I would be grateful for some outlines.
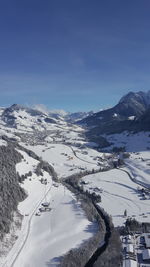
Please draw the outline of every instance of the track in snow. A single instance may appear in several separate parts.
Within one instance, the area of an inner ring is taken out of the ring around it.
[[[28,222],[28,227],[25,239],[22,244],[17,253],[10,266],[7,262],[7,260],[2,266],[2,267],[6,267],[8,266],[12,267],[16,266],[14,265],[19,256],[27,241],[30,231],[31,226],[31,222],[36,210],[37,210],[37,209],[41,204],[47,195],[50,191],[52,187],[52,183],[50,187],[44,196],[36,206],[33,211]]]

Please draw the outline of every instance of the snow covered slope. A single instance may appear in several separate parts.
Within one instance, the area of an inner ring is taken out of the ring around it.
[[[105,137],[111,145],[105,149],[109,151],[111,150],[115,147],[116,148],[121,148],[121,147],[125,149],[125,151],[130,152],[149,151],[150,149],[150,132],[149,132],[130,133],[126,131],[118,134],[107,135],[103,135],[104,139]]]
[[[32,176],[29,177],[23,182],[22,186],[28,194],[28,196],[18,207],[20,213],[24,215],[21,230],[17,232],[18,238],[14,245],[7,256],[0,259],[0,265],[10,267],[14,266],[17,267],[35,266],[39,267],[53,264],[55,266],[57,265],[56,258],[62,255],[72,248],[78,247],[84,241],[92,236],[94,232],[91,231],[92,224],[87,220],[84,213],[72,193],[65,188],[60,184],[53,183],[52,179],[47,172],[43,171],[43,176],[38,177],[34,172],[38,162],[26,154],[26,152],[20,151],[24,158],[21,163],[16,164],[16,169],[19,173],[21,175],[32,171]],[[50,209],[45,212],[39,212],[39,209],[45,201],[50,203]],[[41,183],[41,178],[46,179],[47,183],[45,184]]]
[[[113,222],[115,226],[119,226],[124,224],[127,218],[128,217],[124,217],[124,212],[126,209],[128,216],[137,220],[141,222],[150,222],[150,214],[149,210],[150,202],[150,198],[144,200],[142,196],[138,190],[138,184],[134,183],[129,177],[126,173],[119,169],[116,169],[96,174],[89,175],[82,179],[86,183],[84,186],[85,190],[90,190],[88,191],[94,192],[101,195],[102,201],[99,205],[104,208],[112,217]]]
[[[46,113],[44,113],[40,111],[26,107],[19,105],[15,104],[10,107],[5,109],[2,113],[1,116],[2,122],[4,122],[4,125],[9,127],[13,127],[17,129],[18,130],[30,131],[32,132],[35,130],[41,131],[49,129],[49,125],[51,125],[59,123],[60,125],[64,123],[62,119],[61,121],[61,118],[57,119],[51,117]]]
[[[131,173],[132,177],[133,177],[143,185],[149,187],[150,189],[150,152],[148,151],[142,151],[144,152],[132,153],[131,152],[130,158],[125,160],[126,169]]]

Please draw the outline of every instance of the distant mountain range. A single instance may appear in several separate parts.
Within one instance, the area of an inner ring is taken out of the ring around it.
[[[47,113],[52,117],[58,119],[62,119],[62,118],[66,121],[72,123],[73,123],[88,117],[89,116],[93,115],[94,113],[93,111],[85,112],[76,112],[72,113],[70,112],[66,112],[63,110],[54,110],[54,111],[52,110],[51,112],[51,110]]]
[[[45,124],[61,124],[65,122],[72,123],[77,122],[77,121],[89,116],[93,114],[93,112],[83,112],[69,113],[62,110],[50,111],[39,108],[31,108],[27,107],[17,104],[13,104],[13,105],[7,108],[1,108],[1,118],[2,120],[7,126],[16,128],[25,126],[27,128],[28,126],[28,130],[32,128],[32,129],[36,129],[40,130],[45,128],[48,126]]]
[[[87,134],[88,138],[92,136],[92,140],[95,139],[101,135],[105,134],[109,134],[120,133],[124,131],[131,131],[135,132],[144,131],[150,131],[150,91],[146,92],[141,91],[136,93],[131,92],[121,98],[117,105],[111,108],[94,113],[93,111],[87,112],[80,112],[72,113],[64,112],[63,110],[53,111],[46,110],[46,111],[34,108],[31,108],[16,104],[14,104],[10,107],[6,108],[1,108],[1,122],[10,127],[23,130],[24,129],[30,131],[39,130],[37,131],[46,130],[51,130],[52,124],[56,124],[60,125],[68,123],[76,123],[83,126],[87,128]]]
[[[88,111],[90,112],[82,112],[68,113],[65,117],[66,121],[73,123],[88,117],[93,115],[95,113],[92,111]]]

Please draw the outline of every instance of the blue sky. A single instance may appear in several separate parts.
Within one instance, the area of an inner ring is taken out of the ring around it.
[[[130,91],[150,90],[150,0],[144,0],[43,0],[6,0],[0,2],[0,105],[4,106],[16,103],[32,105],[37,104],[44,104],[51,109],[64,109],[68,111],[89,110],[93,109],[96,110],[114,105],[123,95]]]

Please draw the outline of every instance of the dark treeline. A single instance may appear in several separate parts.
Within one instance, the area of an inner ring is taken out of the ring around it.
[[[46,171],[47,172],[51,175],[53,180],[57,182],[58,180],[57,174],[56,173],[54,169],[49,163],[42,160],[40,160],[39,164],[38,164],[36,169],[35,172],[37,175],[37,176],[41,176],[39,175],[43,176],[42,170]]]
[[[139,232],[139,233],[150,232],[150,223],[146,222],[142,222],[142,223],[137,221],[135,218],[128,218],[126,221],[125,225],[124,227],[120,227],[120,229],[119,229],[121,234],[124,235],[126,235],[130,233],[130,234],[134,233]]]
[[[70,250],[63,258],[61,258],[60,266],[63,267],[83,267],[86,263],[87,261],[95,251],[97,247],[98,247],[100,242],[103,242],[106,229],[105,230],[105,225],[103,221],[99,215],[97,211],[93,205],[91,199],[85,194],[77,188],[75,188],[70,184],[68,182],[64,182],[64,185],[75,194],[77,198],[80,202],[83,209],[88,219],[92,222],[93,222],[94,228],[93,237],[88,240],[83,242],[80,247],[80,248]]]
[[[9,144],[8,146],[0,146],[0,199],[0,239],[2,239],[5,233],[8,233],[13,216],[13,212],[17,210],[17,206],[19,202],[24,200],[26,198],[26,194],[22,188],[20,187],[19,182],[20,177],[19,176],[16,172],[16,164],[20,162],[22,159],[22,155],[15,150],[13,146]]]
[[[9,139],[9,138],[4,136],[3,139],[9,144],[6,146],[0,146],[0,203],[0,240],[2,240],[4,234],[8,233],[10,229],[11,222],[13,221],[13,215],[14,211],[17,211],[17,207],[19,202],[24,200],[27,196],[27,195],[23,188],[18,184],[24,181],[28,176],[32,176],[32,172],[30,171],[24,175],[20,176],[16,171],[16,164],[22,161],[23,157],[16,149],[21,150],[25,152],[31,157],[39,161],[39,163],[36,168],[35,172],[38,176],[42,175],[42,170],[44,170],[50,174],[55,181],[57,181],[57,175],[54,169],[51,165],[44,161],[33,152],[21,146],[14,141]]]
[[[54,166],[52,166],[47,162],[43,161],[42,158],[37,155],[32,151],[18,144],[17,141],[13,140],[13,138],[8,138],[8,137],[4,135],[3,137],[2,135],[2,139],[6,141],[7,141],[8,144],[19,150],[21,150],[27,153],[28,155],[29,156],[39,161],[39,165],[38,163],[35,173],[39,176],[41,175],[42,177],[42,170],[46,171],[47,172],[51,175],[53,180],[56,181],[58,181],[57,175],[53,167]],[[28,177],[29,176],[31,176],[31,172],[27,173],[24,177],[23,175],[20,180],[22,181]]]
[[[53,167],[54,166],[52,166],[47,162],[42,160],[42,158],[36,155],[33,151],[29,150],[28,149],[23,147],[18,144],[16,144],[16,148],[17,148],[25,152],[31,157],[39,161],[39,164],[38,164],[36,169],[35,172],[37,175],[37,176],[41,176],[39,175],[43,176],[42,171],[43,170],[47,172],[51,175],[53,180],[56,181],[58,181],[58,178],[56,173]]]

